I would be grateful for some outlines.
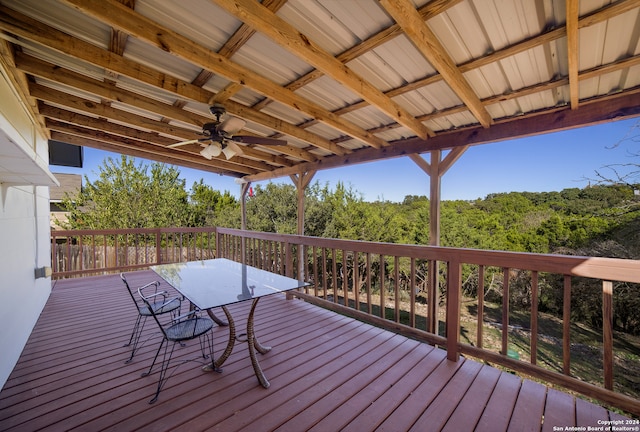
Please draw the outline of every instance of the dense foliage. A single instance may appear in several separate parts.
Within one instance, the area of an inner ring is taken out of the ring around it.
[[[540,193],[518,192],[493,194],[473,201],[442,201],[441,206],[441,246],[542,253],[554,253],[634,259],[640,259],[640,198],[633,192],[639,185],[615,184]],[[148,167],[134,164],[133,160],[124,156],[118,163],[111,159],[106,160],[97,180],[92,183],[85,177],[85,187],[78,196],[67,198],[63,204],[70,214],[69,229],[90,228],[94,229],[172,226],[213,226],[240,227],[240,203],[230,192],[220,192],[200,181],[187,192],[177,169],[155,163]],[[429,244],[429,198],[422,196],[406,196],[401,204],[387,201],[365,202],[359,192],[339,182],[334,191],[316,182],[305,190],[305,234],[310,236],[409,244]],[[248,230],[295,234],[297,225],[297,195],[294,185],[269,184],[256,186],[246,205]],[[597,326],[601,321],[601,288],[589,281],[577,281],[572,291],[572,318]],[[615,287],[614,303],[617,328],[632,333],[640,334],[640,299],[637,286],[621,285]],[[540,310],[560,315],[562,308],[562,282],[541,274]],[[512,283],[512,308],[530,308],[530,290],[528,278],[516,274]],[[476,296],[477,270],[465,268],[465,295]],[[501,296],[500,284],[490,283],[486,297]]]

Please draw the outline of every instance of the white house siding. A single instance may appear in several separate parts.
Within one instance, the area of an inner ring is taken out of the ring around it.
[[[0,215],[0,272],[2,279],[0,286],[0,315],[2,322],[0,329],[0,344],[2,351],[0,358],[0,384],[3,385],[14,367],[48,297],[51,290],[51,278],[35,278],[35,268],[50,265],[48,194],[48,186],[19,186],[3,190],[3,203]]]
[[[4,386],[18,359],[51,291],[51,278],[35,278],[35,268],[51,267],[49,220],[49,186],[57,183],[47,167],[48,155],[47,140],[38,134],[35,123],[24,106],[5,68],[0,63],[0,240],[0,321],[0,386]]]

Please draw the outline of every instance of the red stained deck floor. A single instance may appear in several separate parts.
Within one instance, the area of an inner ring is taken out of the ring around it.
[[[388,332],[300,301],[276,295],[262,299],[255,314],[256,331],[262,343],[274,348],[259,360],[272,386],[264,390],[254,376],[246,346],[239,343],[219,374],[202,372],[198,363],[184,363],[171,377],[154,405],[147,404],[155,389],[157,375],[139,376],[150,364],[160,339],[152,337],[129,364],[123,364],[130,352],[124,347],[135,319],[135,310],[118,275],[58,281],[16,367],[0,393],[0,430],[25,431],[45,430],[124,431],[167,430],[278,431],[449,431],[554,430],[553,426],[597,426],[599,421],[623,418],[595,405],[472,360],[447,361],[443,350]],[[129,272],[129,281],[135,286],[157,279],[152,271]],[[217,356],[223,351],[228,334],[225,327],[215,328],[215,345]],[[248,301],[230,308],[240,327],[249,310]],[[193,341],[173,354],[191,358],[199,347]],[[155,324],[148,320],[145,335],[151,335]]]

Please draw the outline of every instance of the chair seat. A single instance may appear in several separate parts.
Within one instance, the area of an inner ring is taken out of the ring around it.
[[[151,306],[156,314],[161,314],[169,312],[178,309],[181,305],[179,298],[175,298],[170,301],[165,303],[166,302],[161,302],[163,301],[151,303]],[[143,306],[139,306],[139,311],[140,315],[147,316],[152,316],[146,305],[141,305]]]
[[[211,319],[199,317],[186,320],[172,325],[165,330],[168,339],[172,341],[177,341],[193,339],[207,332],[213,327],[214,323]]]

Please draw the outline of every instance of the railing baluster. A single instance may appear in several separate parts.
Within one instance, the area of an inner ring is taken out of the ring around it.
[[[571,276],[565,274],[564,279],[563,302],[563,373],[569,377],[571,374],[570,369],[571,345],[570,341],[571,309]]]
[[[400,290],[399,267],[399,258],[396,254],[394,257],[394,313],[395,321],[400,323]]]
[[[385,299],[386,295],[385,282],[386,277],[385,264],[385,258],[383,254],[380,254],[380,313],[380,318],[386,318],[386,304]]]
[[[602,309],[603,321],[603,358],[604,380],[604,386],[606,389],[613,390],[614,379],[613,372],[613,283],[610,281],[603,281],[602,291],[603,291]]]
[[[348,279],[348,256],[347,251],[343,249],[342,252],[342,277],[343,281],[342,285],[343,297],[343,302],[344,306],[349,307]]]
[[[461,286],[461,263],[457,261],[449,261],[447,267],[447,291],[446,295],[447,301],[446,339],[447,354],[447,358],[452,361],[458,361],[459,355],[460,324]]]
[[[503,267],[503,289],[502,312],[502,344],[501,353],[506,356],[508,353],[508,338],[509,316],[509,310],[510,294],[509,285],[510,277],[509,279],[510,268]]]
[[[356,310],[360,310],[360,285],[359,262],[359,254],[357,251],[353,251],[353,281],[352,288],[354,295],[354,307]]]
[[[339,300],[338,297],[337,284],[338,286],[337,277],[337,265],[336,250],[334,247],[332,250],[332,283],[333,301],[337,304]]]
[[[484,298],[485,294],[484,289],[484,271],[485,269],[484,265],[478,265],[478,279],[477,296],[478,300],[477,313],[477,336],[476,345],[481,349],[483,345],[484,314]]]
[[[366,255],[366,271],[367,277],[366,281],[367,293],[367,312],[370,316],[372,313],[372,295],[371,291],[372,287],[371,285],[372,281],[371,274],[371,253],[367,252]]]
[[[536,365],[537,363],[537,350],[538,328],[538,271],[531,271],[531,285],[532,297],[531,302],[532,306],[531,311],[530,338],[531,336],[530,345],[530,358],[531,364]]]
[[[416,259],[412,257],[410,260],[410,274],[409,287],[408,287],[410,294],[410,312],[409,325],[414,328],[416,327],[416,272]]]

